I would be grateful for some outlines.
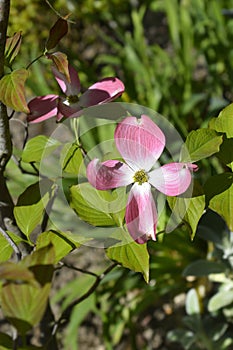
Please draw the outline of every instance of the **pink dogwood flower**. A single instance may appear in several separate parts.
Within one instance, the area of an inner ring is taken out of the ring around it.
[[[69,69],[70,81],[60,72],[53,65],[52,71],[61,89],[65,96],[54,95],[52,94],[37,97],[31,100],[28,105],[30,112],[27,117],[28,122],[33,123],[37,123],[48,119],[55,116],[58,122],[64,117],[79,117],[82,113],[82,109],[88,107],[109,102],[120,96],[124,91],[124,85],[118,78],[114,77],[106,78],[92,85],[80,96],[79,96],[81,88],[78,73],[70,64]]]
[[[196,165],[189,163],[185,163],[173,162],[159,167],[157,161],[162,153],[165,146],[165,136],[159,127],[146,115],[142,115],[140,119],[132,116],[126,118],[116,126],[114,137],[116,146],[124,161],[114,160],[108,160],[101,163],[99,159],[95,159],[90,162],[87,167],[87,177],[89,182],[98,190],[107,190],[132,184],[129,194],[126,207],[125,219],[128,230],[133,239],[138,243],[143,244],[149,239],[156,240],[156,229],[158,217],[157,212],[156,205],[151,192],[151,186],[166,195],[173,196],[179,195],[187,190],[191,182],[192,172],[198,169]]]

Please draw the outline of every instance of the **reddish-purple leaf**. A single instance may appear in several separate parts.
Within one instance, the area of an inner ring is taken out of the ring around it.
[[[66,34],[67,34],[68,30],[68,25],[67,20],[63,18],[59,18],[54,25],[50,30],[49,37],[46,44],[46,49],[49,50],[53,49]]]
[[[27,113],[31,112],[29,111],[25,97],[25,82],[28,76],[28,71],[25,69],[18,69],[9,74],[5,75],[0,81],[0,101],[1,101],[7,106],[11,108],[16,111]]]

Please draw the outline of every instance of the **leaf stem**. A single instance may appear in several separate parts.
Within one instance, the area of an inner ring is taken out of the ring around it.
[[[44,53],[41,54],[33,60],[26,66],[26,70],[27,70],[37,61],[44,56]]]

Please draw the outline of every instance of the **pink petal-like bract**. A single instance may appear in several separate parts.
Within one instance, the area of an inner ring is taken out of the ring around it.
[[[61,89],[66,96],[76,96],[79,94],[80,90],[80,82],[78,74],[76,70],[70,65],[69,64],[68,69],[69,69],[70,81],[68,81],[64,74],[58,71],[58,69],[54,66],[51,67],[53,73]]]
[[[131,117],[126,117],[123,121],[119,123],[115,131],[115,135],[114,136],[117,148],[124,159],[135,171],[142,169],[148,172],[152,167],[161,154],[165,146],[165,137],[163,133],[159,127],[148,117],[146,115],[142,115],[140,119],[130,116]]]
[[[175,196],[183,193],[187,190],[191,183],[192,178],[191,171],[195,171],[199,168],[195,165],[190,163],[171,163],[163,166],[154,170],[149,173],[149,182],[157,189],[161,192],[167,195],[171,196]]]
[[[151,188],[150,183],[146,182],[141,185],[135,183],[131,189],[129,195],[126,211],[125,218],[127,227],[129,232],[131,236],[137,243],[141,244],[145,243],[149,239],[156,240],[157,211],[154,200],[151,193]]]
[[[116,160],[109,160],[102,163],[97,159],[94,159],[88,164],[87,169],[87,176],[88,180],[92,186],[99,190],[106,190],[116,188],[122,186],[126,186],[133,182],[133,173],[131,169],[125,164]]]
[[[28,105],[30,112],[27,117],[27,121],[30,123],[38,123],[48,119],[57,115],[58,110],[57,106],[58,102],[58,96],[56,95],[47,95],[45,96],[40,96],[33,99],[28,103]]]
[[[124,85],[119,79],[115,77],[110,77],[112,78],[106,78],[96,83],[89,87],[87,91],[82,94],[79,101],[80,107],[84,108],[92,106],[109,102],[115,99],[121,95],[124,91],[125,89]]]

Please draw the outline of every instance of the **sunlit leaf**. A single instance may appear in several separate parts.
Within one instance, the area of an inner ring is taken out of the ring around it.
[[[139,244],[133,241],[128,241],[123,237],[129,234],[123,229],[119,229],[116,233],[118,238],[122,237],[122,241],[120,243],[108,248],[106,251],[108,258],[121,264],[122,266],[127,268],[136,272],[140,272],[143,276],[146,282],[149,283],[149,255],[147,249],[147,244]]]
[[[222,136],[218,136],[214,130],[208,129],[197,129],[199,130],[194,130],[190,132],[181,150],[181,162],[194,162],[204,158],[206,158],[219,151],[219,148],[222,142]]]
[[[66,34],[67,34],[68,30],[68,24],[66,19],[59,17],[59,18],[50,30],[49,37],[46,44],[46,49],[49,50],[53,49]]]
[[[186,297],[186,311],[188,315],[196,315],[201,313],[201,310],[199,298],[197,293],[195,289],[193,288],[189,290]]]
[[[13,249],[6,239],[0,234],[0,263],[8,260],[11,256],[13,252]]]
[[[70,190],[71,192],[71,206],[76,212],[81,219],[95,226],[115,226],[117,221],[121,221],[122,215],[122,210],[125,206],[125,197],[123,193],[121,197],[119,196],[115,195],[108,191],[99,191],[94,188],[88,183],[83,183],[83,184],[72,186]],[[119,212],[119,217],[115,218],[118,214]]]
[[[0,100],[7,106],[11,108],[16,111],[27,113],[29,113],[29,111],[25,97],[25,82],[28,76],[28,71],[25,69],[18,69],[4,76],[0,81]]]
[[[233,136],[233,103],[223,109],[219,114],[217,118],[214,118],[210,120],[209,126],[210,128],[216,130],[217,132],[221,132],[226,133],[227,138],[232,138]]]
[[[233,290],[229,290],[225,291],[221,291],[215,294],[210,300],[208,304],[208,308],[209,312],[214,312],[233,303]]]
[[[71,239],[69,235],[63,232],[49,231],[45,232],[44,232],[38,236],[36,243],[36,249],[39,249],[51,243],[53,244],[55,252],[55,263],[59,262],[61,259],[65,257],[68,253],[74,249],[79,247],[81,243],[75,242],[75,241]]]
[[[43,156],[47,156],[48,155],[54,150],[62,144],[58,141],[50,137],[47,137],[43,135],[39,135],[29,140],[26,144],[22,154],[22,161],[29,163],[32,162],[40,162]]]
[[[30,234],[36,227],[42,221],[45,208],[50,198],[50,190],[51,192],[53,182],[49,180],[42,180],[28,187],[20,196],[18,200],[17,204],[14,209],[14,214],[17,224],[21,230],[27,237],[29,239]]]

